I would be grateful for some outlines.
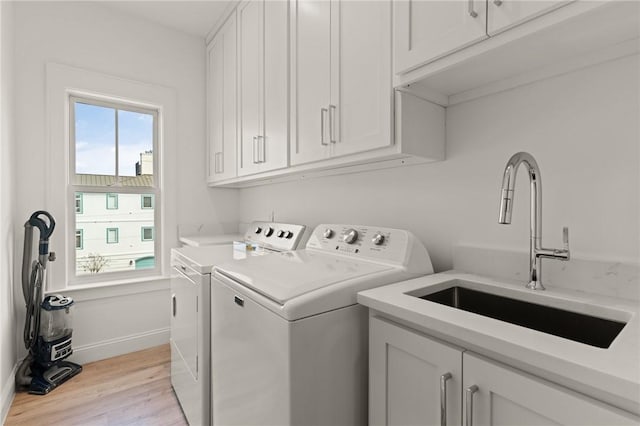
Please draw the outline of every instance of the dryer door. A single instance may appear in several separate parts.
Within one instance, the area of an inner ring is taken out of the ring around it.
[[[198,379],[197,357],[198,351],[198,337],[199,329],[197,308],[200,289],[199,280],[189,276],[190,270],[179,265],[174,265],[171,285],[172,289],[171,312],[171,339],[181,357],[184,361],[188,371],[192,376],[194,380]]]

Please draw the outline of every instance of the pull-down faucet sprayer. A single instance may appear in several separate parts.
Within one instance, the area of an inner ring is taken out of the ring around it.
[[[513,205],[513,200],[517,170],[521,164],[526,165],[530,182],[530,266],[529,281],[526,287],[535,290],[544,290],[541,280],[541,257],[567,261],[570,257],[568,242],[568,227],[563,228],[563,235],[564,249],[548,249],[542,248],[541,238],[542,232],[542,193],[540,171],[536,161],[528,152],[518,152],[511,157],[505,167],[502,184],[499,217],[499,224],[510,224]]]

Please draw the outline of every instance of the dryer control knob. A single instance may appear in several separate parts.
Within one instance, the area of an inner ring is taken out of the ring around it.
[[[342,237],[344,242],[348,244],[352,244],[356,242],[358,238],[358,234],[357,230],[353,229],[348,229],[343,235]]]
[[[255,230],[256,235],[257,234],[260,234],[262,232],[262,228],[261,227],[257,227]]]
[[[384,235],[383,235],[380,233],[376,233],[371,240],[374,245],[381,245],[384,243],[385,239]]]
[[[291,239],[293,236],[293,232],[289,231],[286,231],[285,236],[286,239]]]
[[[265,236],[269,237],[270,236],[274,233],[274,229],[272,227],[268,227],[265,231],[265,233],[264,231]]]
[[[328,228],[324,230],[323,236],[328,239],[329,239],[333,237],[334,235],[334,231],[332,229]]]
[[[284,230],[280,230],[279,232],[278,230],[277,237],[279,238],[283,238],[285,236],[286,232]]]

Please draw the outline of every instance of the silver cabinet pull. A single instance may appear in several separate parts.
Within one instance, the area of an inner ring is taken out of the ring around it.
[[[328,112],[327,108],[321,108],[321,123],[320,121],[321,127],[321,137],[320,141],[322,146],[323,144],[325,146],[329,144],[325,142],[325,116]]]
[[[265,163],[266,161],[266,146],[265,137],[261,135],[257,136],[258,144],[258,163]]]
[[[172,294],[172,314],[174,318],[176,316],[177,308],[176,295],[174,294]]]
[[[452,374],[448,372],[440,376],[440,422],[441,426],[446,426],[447,422],[447,391],[446,393],[447,388],[446,384],[448,380],[452,378]]]
[[[335,129],[335,118],[336,108],[338,108],[334,105],[329,105],[329,120],[330,138],[330,142],[333,144],[337,143],[336,142]]]
[[[473,397],[474,393],[478,391],[479,389],[477,385],[472,385],[466,389],[465,394],[466,392],[466,398],[465,402],[466,406],[466,410],[465,425],[468,426],[473,426]]]
[[[256,151],[257,153],[257,136],[254,136],[253,139],[253,162],[254,164],[258,164],[259,162],[257,158]]]
[[[468,0],[468,11],[469,15],[473,18],[477,18],[478,16],[477,12],[474,9],[474,0]]]
[[[216,151],[215,156],[214,173],[222,173],[223,171],[223,164],[222,157],[223,153],[221,152],[217,152]]]
[[[498,7],[500,7],[503,3],[503,1],[501,0],[493,0],[494,5]]]

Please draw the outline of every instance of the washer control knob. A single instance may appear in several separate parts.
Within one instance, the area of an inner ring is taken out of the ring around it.
[[[271,227],[267,227],[264,233],[266,237],[270,237],[274,232],[274,229]]]
[[[293,236],[294,235],[293,232],[289,231],[286,231],[285,236],[286,239],[291,239]]]
[[[374,245],[381,245],[384,243],[385,239],[384,235],[383,235],[380,233],[376,233],[371,240]]]
[[[279,230],[277,234],[278,238],[283,238],[285,236],[286,232],[283,230]]]
[[[262,228],[258,226],[257,228],[256,226],[255,232],[256,234],[260,234],[262,232]]]
[[[324,230],[323,236],[328,239],[329,239],[333,237],[334,235],[334,231],[332,229],[328,228]]]
[[[349,230],[345,231],[342,237],[344,242],[348,244],[352,244],[356,242],[358,238],[358,234],[357,230],[353,229],[347,229]]]

